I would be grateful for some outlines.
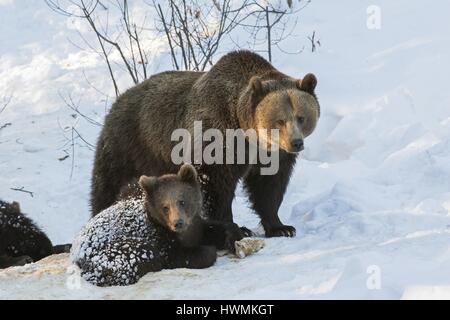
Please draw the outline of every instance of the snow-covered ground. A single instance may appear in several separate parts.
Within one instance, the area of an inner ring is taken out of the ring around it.
[[[44,262],[0,272],[0,298],[214,298],[248,299],[265,298],[281,299],[350,298],[450,298],[450,91],[447,87],[450,64],[449,1],[440,0],[429,3],[421,1],[324,1],[314,0],[301,14],[295,38],[284,46],[292,50],[306,46],[301,54],[289,55],[278,52],[274,58],[274,65],[285,73],[300,76],[313,71],[320,81],[317,90],[323,113],[316,131],[306,142],[306,148],[296,168],[280,212],[283,221],[295,225],[298,231],[296,238],[267,239],[264,250],[242,260],[222,256],[214,267],[204,270],[168,270],[146,276],[136,285],[124,288],[96,288],[80,280],[63,256]],[[10,122],[10,126],[0,129],[0,198],[19,201],[24,211],[46,231],[54,243],[70,242],[89,217],[90,174],[94,152],[78,139],[75,148],[71,147],[72,125],[91,145],[95,143],[100,127],[88,123],[65,106],[60,97],[71,95],[82,111],[97,121],[102,122],[106,106],[110,104],[96,89],[112,95],[107,72],[98,56],[81,50],[68,41],[77,38],[76,28],[64,17],[54,14],[41,2],[29,0],[0,0],[0,104],[11,95],[11,103],[0,115],[0,127]],[[237,222],[258,230],[258,219],[248,210],[243,192],[239,192],[234,207]],[[159,41],[152,41],[155,51],[153,72],[161,71],[170,66]],[[380,8],[381,30],[367,28],[367,8],[374,4]],[[322,44],[315,53],[310,52],[306,37],[314,31]],[[23,187],[34,195],[10,190]],[[130,85],[126,79],[119,79],[122,87]]]

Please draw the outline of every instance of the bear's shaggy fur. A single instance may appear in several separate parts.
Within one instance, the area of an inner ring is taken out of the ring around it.
[[[260,164],[246,165],[215,164],[209,165],[203,164],[196,167],[201,178],[204,201],[204,211],[210,218],[232,222],[232,203],[238,181],[242,179],[253,208],[260,217],[267,236],[295,236],[295,227],[283,225],[278,216],[278,209],[283,199],[298,152],[303,149],[303,141],[314,129],[319,116],[319,107],[314,91],[317,81],[314,75],[308,74],[301,80],[294,79],[278,71],[268,62],[257,54],[247,51],[238,51],[227,54],[218,61],[209,72],[163,72],[130,89],[118,98],[107,117],[98,142],[92,180],[91,204],[94,215],[111,205],[118,197],[121,187],[142,174],[155,176],[177,172],[179,167],[171,161],[171,150],[178,142],[171,142],[171,134],[176,129],[183,128],[193,132],[194,121],[202,121],[203,130],[214,128],[224,133],[226,129],[280,129],[279,172],[274,175],[260,175]]]
[[[82,277],[91,283],[100,286],[128,285],[136,283],[145,273],[172,268],[206,268],[214,264],[216,257],[216,249],[234,249],[234,242],[242,239],[239,227],[232,223],[207,221],[201,218],[202,196],[195,170],[190,164],[183,165],[177,175],[165,175],[158,178],[142,176],[139,181],[139,186],[132,184],[120,194],[125,197],[90,220],[73,243],[71,260],[80,267]]]
[[[0,268],[6,268],[12,266],[18,266],[37,261],[53,253],[52,243],[45,234],[34,224],[32,220],[27,217],[21,212],[19,204],[16,202],[8,203],[0,200]]]

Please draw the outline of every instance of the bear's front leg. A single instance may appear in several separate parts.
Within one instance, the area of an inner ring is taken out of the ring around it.
[[[233,223],[232,204],[235,194],[235,190],[242,170],[241,168],[235,166],[221,165],[204,165],[202,166],[196,166],[198,173],[198,179],[201,186],[203,198],[203,205],[202,209],[203,213],[208,219],[225,222]],[[245,227],[241,227],[241,233],[243,237],[253,236],[252,231]]]
[[[243,231],[237,224],[230,222],[223,222],[215,220],[208,220],[203,222],[203,235],[202,244],[207,245],[212,245],[221,250],[226,249],[233,253],[235,252],[235,247],[234,243],[242,239],[245,235]]]
[[[185,268],[200,269],[207,268],[213,265],[217,259],[217,255],[216,248],[212,246],[200,246],[191,248],[185,247],[180,247],[172,253],[169,259],[169,268]]]
[[[282,202],[296,159],[296,155],[280,151],[279,170],[275,175],[261,175],[260,167],[256,164],[248,173],[244,179],[244,186],[247,192],[253,208],[261,219],[262,226],[264,227],[266,237],[277,237],[281,236],[292,237],[296,235],[296,229],[292,226],[284,225],[278,217],[278,210]]]
[[[233,222],[232,205],[235,193],[235,189],[238,181],[235,177],[237,175],[233,173],[231,166],[213,164],[215,165],[208,165],[196,166],[198,173],[198,178],[201,187],[203,198],[203,204],[202,211],[205,216],[209,219],[225,222]]]

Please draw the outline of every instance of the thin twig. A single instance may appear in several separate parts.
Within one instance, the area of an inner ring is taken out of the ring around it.
[[[9,96],[4,98],[3,105],[4,106],[0,107],[0,114],[6,109],[11,102],[12,100],[13,95],[12,94],[10,95]]]
[[[0,130],[1,130],[7,127],[12,125],[12,123],[8,122],[10,123],[6,123],[0,126]]]
[[[65,104],[66,106],[77,114],[84,118],[85,120],[94,125],[99,126],[104,126],[101,123],[88,116],[80,111],[78,106],[73,100],[71,95],[69,93],[67,97],[67,98],[62,95],[61,92],[58,92],[58,94]]]
[[[24,189],[24,187],[20,187],[22,188],[10,188],[11,190],[25,193],[29,194],[32,197],[34,197],[34,192],[29,191]]]

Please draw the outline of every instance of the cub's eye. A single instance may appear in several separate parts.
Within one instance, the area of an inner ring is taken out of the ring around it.
[[[276,120],[276,125],[279,127],[283,127],[285,125],[285,121],[283,120],[278,120],[277,122]]]
[[[163,212],[167,214],[168,212],[169,214],[169,207],[168,206],[164,206],[163,208]]]
[[[297,118],[297,120],[299,124],[303,124],[305,122],[305,118],[301,116]]]
[[[180,200],[179,203],[180,206],[184,207],[185,205],[185,201],[184,200]]]

